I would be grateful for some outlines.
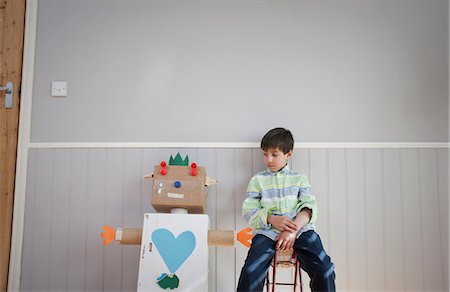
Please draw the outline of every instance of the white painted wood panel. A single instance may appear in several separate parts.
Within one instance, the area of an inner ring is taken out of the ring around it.
[[[219,180],[219,184],[209,188],[207,206],[211,229],[240,230],[247,226],[241,215],[241,205],[249,178],[264,168],[261,150],[248,148],[196,148],[180,149],[134,148],[56,149],[30,149],[28,172],[26,210],[22,273],[22,291],[128,291],[136,289],[139,250],[138,246],[101,245],[101,225],[140,227],[144,212],[154,212],[150,205],[151,181],[142,179],[144,175],[153,172],[154,165],[180,151],[183,156],[189,154],[190,161],[206,167],[208,176]],[[290,168],[308,175],[319,206],[317,229],[327,250],[336,266],[337,286],[340,291],[386,290],[391,291],[429,290],[446,291],[448,284],[448,149],[325,149],[296,149]],[[209,291],[234,291],[247,251],[239,242],[235,248],[209,248]],[[289,281],[293,279],[291,270],[280,270],[280,279]],[[304,289],[309,292],[309,278],[304,276]]]
[[[307,176],[311,184],[310,173],[311,175],[310,166],[310,149],[306,148],[300,148],[298,149],[294,149],[292,158],[290,162],[290,169],[294,170]],[[310,279],[305,271],[301,270],[301,275],[303,283],[303,291],[310,291],[309,283]],[[286,270],[282,270],[289,279],[285,282],[292,283],[294,280],[294,275],[291,268]],[[312,193],[315,194],[315,189],[312,183]],[[287,286],[286,289],[288,292],[291,287]]]
[[[418,159],[418,149],[405,149],[400,152],[402,175],[401,179],[403,199],[403,228],[402,228],[404,240],[405,280],[405,290],[424,290],[423,275],[423,247],[421,234],[423,230],[422,221],[422,214],[420,203]]]
[[[209,177],[217,180],[217,152],[213,149],[200,149],[198,157],[196,161],[198,165],[204,166],[206,170],[208,178]],[[217,230],[217,219],[215,215],[217,207],[217,185],[213,185],[208,188],[207,194],[206,209],[206,213],[209,214],[210,228],[212,230]],[[217,287],[216,283],[217,271],[217,247],[210,247],[208,256],[209,260],[208,267],[209,273],[208,286],[211,291],[216,291]]]
[[[105,187],[106,177],[106,171],[105,167],[107,158],[105,149],[89,149],[88,156],[88,165],[87,174],[88,180],[87,191],[88,195],[87,218],[87,224],[86,253],[87,255],[85,269],[86,279],[85,290],[90,291],[103,290],[103,281],[98,279],[99,275],[103,276],[104,266],[104,249],[99,239],[99,226],[105,225],[105,206],[108,199]]]
[[[217,178],[220,182],[217,186],[217,206],[216,215],[217,229],[222,230],[234,230],[237,210],[235,210],[235,190],[234,186],[235,182],[235,173],[236,169],[234,165],[235,159],[235,150],[231,149],[217,149],[217,160],[218,164],[217,173]],[[236,250],[228,248],[217,248],[216,282],[216,291],[221,292],[231,291],[235,289],[236,277]]]
[[[48,290],[49,286],[49,277],[51,253],[50,248],[51,229],[52,221],[52,198],[53,174],[53,148],[48,150],[38,151],[38,162],[39,168],[37,169],[35,186],[36,196],[33,206],[33,216],[32,220],[33,224],[33,236],[30,243],[32,246],[31,265],[32,269],[30,277],[30,290]]]
[[[367,269],[367,237],[366,200],[364,168],[365,169],[364,150],[361,149],[347,150],[347,164],[348,206],[348,249],[350,253],[348,264],[349,266],[349,290],[362,290],[366,289],[368,284],[367,280],[368,276]]]
[[[385,241],[384,228],[385,224],[384,197],[384,193],[382,173],[382,158],[380,149],[364,149],[365,172],[365,176],[366,214],[366,218],[367,252],[367,273],[368,287],[379,290],[386,290],[385,283]]]
[[[70,237],[69,230],[70,221],[68,216],[70,208],[70,182],[72,178],[67,168],[71,163],[71,149],[54,149],[54,173],[52,199],[52,204],[50,209],[53,214],[53,218],[51,226],[50,248],[52,252],[50,260],[49,283],[49,291],[65,290],[67,287],[68,274],[69,266],[68,267],[69,241]],[[91,268],[96,268],[101,270],[102,266],[94,266]],[[96,246],[89,245],[94,251]]]
[[[310,175],[309,179],[312,187],[311,189],[313,194],[315,195],[318,206],[318,218],[316,224],[317,231],[320,233],[324,247],[329,254],[330,250],[330,209],[329,170],[329,157],[328,150],[324,149],[310,149]]]
[[[444,287],[443,279],[444,281],[443,268],[438,272],[433,268],[441,266],[442,253],[441,238],[442,234],[440,230],[440,225],[439,212],[436,212],[439,208],[437,177],[437,172],[436,149],[419,149],[420,193],[420,202],[422,214],[422,236],[421,240],[423,245],[424,286],[426,291],[442,291]]]
[[[141,155],[141,149],[127,149],[124,153],[124,164],[122,169],[123,187],[122,200],[123,198],[123,221],[122,226],[127,226],[138,227],[142,225],[144,214],[139,212],[141,199],[140,196],[140,184],[142,177],[141,167],[140,167],[142,158]],[[136,284],[138,280],[138,266],[135,262],[139,262],[140,248],[136,245],[132,245],[123,247],[123,270],[122,272],[123,282],[122,286],[124,291],[130,291],[136,289]]]
[[[104,184],[106,196],[105,205],[105,213],[104,224],[112,226],[112,227],[123,226],[122,209],[123,204],[122,195],[123,186],[122,175],[124,153],[124,149],[106,149],[106,156],[105,171],[106,175]],[[108,291],[113,290],[118,290],[122,291],[123,258],[122,251],[124,247],[115,244],[111,244],[108,246],[103,248],[104,252],[104,256],[103,289]]]
[[[449,260],[450,262],[449,253],[449,185],[449,162],[450,164],[449,155],[449,149],[437,149],[437,176],[439,207],[440,222],[441,226],[440,231],[442,235],[441,237],[442,257],[442,268],[444,276],[444,290],[449,292]]]
[[[24,223],[25,221],[23,238],[24,242],[22,250],[22,269],[21,273],[22,279],[26,279],[22,282],[21,289],[23,291],[31,291],[31,279],[33,268],[32,269],[33,248],[34,244],[31,244],[35,230],[34,229],[33,220],[34,222],[34,209],[36,189],[37,171],[39,167],[38,160],[38,149],[32,149],[29,151],[28,168],[28,174],[27,185],[28,195],[25,202],[25,208],[27,211],[25,214]]]
[[[70,176],[71,174],[68,217],[69,223],[69,234],[68,257],[67,290],[80,291],[85,290],[86,272],[85,273],[86,266],[87,254],[89,247],[86,245],[88,225],[87,227],[88,203],[88,149],[76,149],[71,151],[71,159]],[[59,222],[55,217],[55,223]]]
[[[349,255],[348,244],[348,214],[347,171],[346,162],[347,164],[347,150],[343,149],[331,149],[329,152],[329,159],[328,163],[329,171],[329,198],[330,234],[330,247],[328,251],[332,257],[332,261],[336,264],[336,285],[345,290],[349,288],[349,264],[348,259]]]
[[[248,227],[248,223],[243,219],[241,209],[242,203],[245,198],[245,194],[249,180],[255,174],[253,171],[253,153],[252,149],[235,149],[235,162],[234,160],[235,169],[234,174],[235,178],[234,197],[235,213],[236,215],[235,230],[239,231],[247,227]],[[236,280],[235,287],[237,287],[238,282],[242,266],[243,266],[248,252],[248,248],[239,243],[240,244],[236,244],[236,264],[235,268]]]
[[[387,246],[385,253],[386,257],[385,262],[386,274],[386,289],[390,291],[403,291],[405,286],[405,266],[404,249],[405,241],[403,235],[403,192],[401,176],[400,150],[396,149],[383,149],[383,164],[384,196],[385,220],[386,224],[384,227]]]
[[[328,149],[309,149],[308,159],[303,161],[303,163],[308,162],[309,178],[311,185],[312,194],[315,195],[318,207],[318,217],[316,223],[316,229],[321,238],[324,247],[329,256],[331,257],[333,262],[335,262],[333,255],[330,251],[330,230],[331,226],[330,221],[331,220],[330,213],[330,194],[329,185],[330,187],[329,178],[329,154]],[[309,289],[309,276],[302,270],[303,283],[304,289]]]

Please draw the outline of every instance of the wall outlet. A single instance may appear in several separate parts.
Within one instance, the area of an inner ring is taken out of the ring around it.
[[[67,81],[53,81],[52,84],[51,91],[51,95],[54,97],[67,97],[67,88],[68,84]]]

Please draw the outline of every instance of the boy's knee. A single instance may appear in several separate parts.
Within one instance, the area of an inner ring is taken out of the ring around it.
[[[267,269],[270,264],[270,263],[272,256],[270,253],[266,253],[261,255],[257,258],[247,259],[242,270],[244,274],[250,275],[255,273],[259,274]]]
[[[323,263],[321,264],[316,266],[312,274],[313,274],[313,277],[320,279],[327,279],[333,274],[334,270],[334,264],[330,263],[329,264]]]

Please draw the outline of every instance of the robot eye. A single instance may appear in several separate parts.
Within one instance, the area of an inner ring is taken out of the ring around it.
[[[180,181],[175,181],[174,185],[176,188],[180,188],[181,186],[182,185]]]
[[[162,175],[166,175],[167,173],[166,165],[167,167],[167,165],[165,161],[162,161],[160,164],[160,174]]]
[[[191,165],[191,169],[190,172],[191,176],[196,176],[197,174],[197,165],[196,163],[192,163]]]

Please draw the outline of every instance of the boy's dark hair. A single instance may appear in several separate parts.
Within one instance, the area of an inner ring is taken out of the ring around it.
[[[294,140],[292,135],[290,131],[286,129],[278,127],[280,128],[275,128],[271,130],[265,134],[261,141],[261,149],[265,151],[271,148],[277,148],[281,150],[285,154],[292,150],[294,145]]]

